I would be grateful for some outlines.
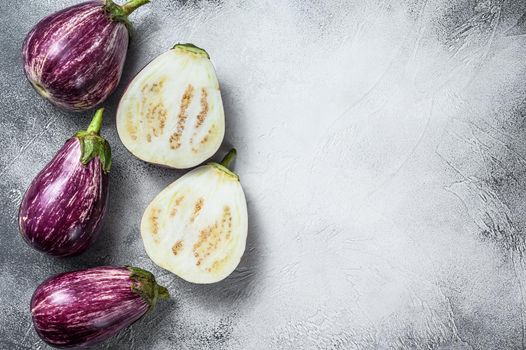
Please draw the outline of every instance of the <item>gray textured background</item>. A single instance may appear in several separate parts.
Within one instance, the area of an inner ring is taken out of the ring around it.
[[[105,104],[107,117],[103,131],[114,151],[109,210],[101,237],[85,255],[67,260],[53,259],[29,249],[17,233],[17,209],[22,195],[34,176],[73,133],[87,125],[91,113],[73,116],[59,111],[37,96],[24,78],[19,53],[24,36],[40,18],[77,1],[5,1],[0,8],[0,85],[1,89],[0,188],[1,265],[0,308],[1,349],[46,349],[33,331],[28,306],[34,288],[49,275],[78,268],[107,264],[133,264],[152,270],[175,297],[106,345],[107,349],[522,349],[526,343],[526,264],[524,258],[526,243],[526,22],[524,1],[421,0],[305,1],[182,1],[156,0],[133,15],[135,32],[120,87]],[[145,206],[162,189],[183,173],[152,166],[133,158],[121,144],[115,131],[114,111],[124,86],[144,64],[178,42],[192,42],[208,50],[218,70],[227,116],[227,133],[221,153],[232,144],[239,149],[238,170],[248,198],[250,227],[247,250],[239,268],[228,280],[209,286],[191,285],[153,265],[143,250],[138,227]]]

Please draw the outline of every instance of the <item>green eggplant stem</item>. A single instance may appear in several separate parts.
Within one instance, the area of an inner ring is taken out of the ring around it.
[[[123,5],[121,6],[124,13],[127,17],[129,15],[138,8],[150,2],[150,0],[130,0]]]
[[[130,0],[123,5],[115,4],[113,0],[106,0],[105,2],[104,9],[105,13],[114,21],[122,22],[128,30],[128,32],[131,36],[132,25],[128,18],[129,15],[138,8],[150,2],[150,0]]]
[[[88,133],[93,133],[98,135],[102,126],[104,108],[99,108],[96,112],[86,131]]]
[[[158,291],[158,295],[160,299],[169,299],[170,297],[168,290],[164,287],[159,285]]]
[[[85,165],[95,158],[98,157],[102,165],[103,170],[106,174],[110,171],[111,165],[111,149],[109,143],[104,138],[99,135],[102,125],[104,108],[100,108],[96,112],[91,122],[86,130],[78,131],[74,136],[79,140],[81,149],[81,155],[80,162]]]
[[[130,272],[130,279],[134,282],[131,287],[132,292],[139,294],[149,305],[151,310],[153,310],[159,299],[167,299],[170,297],[168,291],[165,287],[161,286],[156,282],[155,278],[151,272],[142,269],[137,267],[127,266],[126,267]]]
[[[230,170],[231,163],[233,162],[237,154],[237,152],[235,148],[232,148],[223,159],[220,164],[226,168]]]

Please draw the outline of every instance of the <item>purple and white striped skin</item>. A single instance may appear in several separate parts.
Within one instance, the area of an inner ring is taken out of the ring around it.
[[[61,108],[70,111],[81,111],[90,109],[104,101],[113,92],[120,80],[128,48],[130,23],[126,17],[137,8],[149,2],[149,0],[132,0],[121,7],[110,0],[99,0],[82,3],[57,12],[41,20],[28,34],[23,45],[23,53],[24,69],[27,77],[39,94]]]
[[[98,135],[101,126],[103,109],[99,109],[87,131],[82,131],[67,141],[54,157],[35,178],[26,192],[22,200],[19,211],[19,226],[21,235],[28,244],[34,248],[54,256],[63,257],[79,254],[86,250],[98,236],[106,210],[109,186],[108,175],[111,164],[111,153],[108,142]]]
[[[36,331],[43,341],[52,346],[61,348],[76,347],[85,347],[97,344],[113,336],[139,319],[149,310],[153,309],[159,299],[169,298],[168,290],[157,284],[154,277],[150,272],[134,267],[116,267],[106,266],[65,273],[54,276],[39,285],[33,295],[30,305],[33,323]]]

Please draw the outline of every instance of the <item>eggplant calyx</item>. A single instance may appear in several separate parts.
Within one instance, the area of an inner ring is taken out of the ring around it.
[[[235,158],[237,154],[236,148],[232,148],[223,159],[220,164],[218,163],[212,162],[208,164],[223,172],[239,181],[239,176],[231,170],[230,169],[231,165]]]
[[[87,130],[77,132],[74,137],[79,140],[81,148],[81,155],[80,162],[86,166],[93,158],[98,157],[102,165],[103,170],[106,174],[110,171],[111,165],[111,149],[109,143],[102,137],[99,134],[102,124],[104,108],[100,108],[96,112]]]
[[[204,58],[210,59],[209,55],[204,49],[200,48],[193,44],[189,43],[179,43],[175,45],[172,49],[178,49],[195,54],[199,56],[206,57]]]
[[[139,294],[149,305],[151,310],[153,310],[159,299],[168,299],[170,296],[168,290],[164,287],[157,284],[154,276],[151,272],[144,270],[140,268],[129,266],[125,267],[131,272],[130,279],[134,282],[131,286],[132,292]]]
[[[114,4],[113,0],[106,0],[104,7],[104,11],[112,20],[124,23],[127,28],[129,33],[131,33],[132,25],[128,18],[129,15],[138,8],[150,2],[150,0],[130,0],[123,5]]]

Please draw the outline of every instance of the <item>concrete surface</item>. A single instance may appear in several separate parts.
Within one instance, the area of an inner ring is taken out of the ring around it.
[[[153,271],[175,297],[101,348],[116,349],[520,349],[526,347],[526,260],[526,122],[526,2],[518,0],[452,0],[184,1],[154,0],[132,16],[135,32],[120,87],[104,105],[107,109],[104,133],[114,150],[109,210],[100,239],[85,255],[60,261],[35,252],[17,234],[17,211],[20,199],[33,177],[73,133],[86,126],[92,112],[79,115],[62,113],[35,94],[23,75],[20,50],[25,35],[41,17],[77,2],[73,0],[43,1],[19,0],[0,5],[0,84],[1,88],[0,189],[1,198],[0,349],[47,349],[32,329],[28,301],[38,283],[54,273],[104,264],[133,264]],[[126,84],[142,66],[178,42],[192,42],[208,50],[215,64],[222,87],[227,119],[227,134],[218,158],[233,144],[240,154],[235,166],[247,194],[250,222],[248,248],[240,266],[230,278],[213,286],[192,285],[155,266],[145,254],[138,230],[142,212],[154,196],[183,173],[146,164],[131,156],[119,141],[115,127],[114,110]]]

